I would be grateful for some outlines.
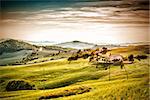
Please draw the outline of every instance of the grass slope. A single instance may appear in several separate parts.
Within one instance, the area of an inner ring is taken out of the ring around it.
[[[0,65],[6,65],[15,64],[17,62],[21,62],[23,58],[24,58],[31,54],[33,52],[30,50],[23,50],[19,51],[11,53],[4,53],[1,55],[0,56]]]
[[[27,65],[13,66],[6,66],[0,67],[0,99],[3,100],[36,100],[40,98],[45,98],[50,97],[54,100],[148,100],[149,98],[149,59],[138,61],[136,59],[134,64],[126,64],[125,66],[128,72],[128,81],[126,77],[126,73],[124,70],[117,66],[111,66],[111,79],[109,82],[109,71],[107,70],[103,70],[100,65],[99,68],[97,68],[89,63],[88,64],[88,60],[82,59],[80,59],[76,61],[72,61],[69,65],[67,60],[66,59],[62,59],[60,60],[56,60],[34,64]],[[8,82],[15,79],[16,80],[25,80],[36,86],[37,90],[29,90],[11,91],[7,92],[5,89]],[[116,53],[118,52],[127,55],[131,53],[130,48],[123,52],[122,53],[120,48],[110,52],[112,53]],[[139,50],[135,50],[135,49],[131,52],[134,53],[142,54],[144,53]]]
[[[104,70],[95,68],[96,67],[89,64],[88,64],[87,60],[83,60],[81,59],[70,64],[64,59],[62,60],[49,62],[38,64],[22,66],[10,67],[1,67],[0,70],[1,74],[0,77],[1,81],[0,86],[0,92],[1,90],[0,97],[2,99],[34,99],[32,100],[37,99],[41,97],[41,96],[50,95],[51,93],[56,94],[66,89],[77,88],[81,86],[88,86],[92,88],[91,91],[83,94],[79,94],[75,95],[62,97],[61,98],[57,98],[55,99],[66,100],[98,100],[103,99],[110,100],[121,99],[142,100],[140,99],[147,100],[148,100],[148,73],[149,65],[147,60],[144,60],[140,62],[137,61],[135,64],[130,65],[126,65],[127,71],[128,69],[129,78],[127,81],[126,77],[125,72],[118,67],[114,65],[111,69],[111,81],[108,81],[109,76],[108,75],[108,70]],[[33,85],[34,83],[38,90],[24,90],[18,91],[6,92],[5,88],[7,83],[13,79],[22,79],[30,81]]]
[[[7,65],[14,65],[25,64],[30,61],[36,59],[38,59],[52,56],[53,58],[53,56],[51,55],[56,54],[61,51],[60,55],[56,58],[66,57],[66,56],[68,57],[65,52],[72,50],[74,50],[69,48],[64,48],[56,46],[39,46],[33,45],[23,41],[11,39],[2,39],[4,40],[0,40],[0,65],[6,66]],[[42,48],[42,51],[38,50],[41,48]]]
[[[17,52],[15,51],[26,50],[36,50],[37,48],[37,46],[33,45],[30,44],[22,41],[11,39],[7,39],[7,40],[0,42],[0,54],[6,53]]]

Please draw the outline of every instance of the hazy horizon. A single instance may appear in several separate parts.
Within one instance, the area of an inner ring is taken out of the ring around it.
[[[101,0],[66,0],[60,1],[62,0],[25,0],[19,1],[15,0],[11,1],[7,1],[1,0],[1,19],[0,26],[1,24],[0,38],[10,38],[22,40],[33,41],[48,41],[65,42],[77,40],[85,42],[94,43],[107,43],[111,44],[128,43],[141,42],[145,42],[149,41],[148,37],[149,29],[149,4],[148,0],[125,0],[127,1],[121,0],[111,0],[109,1],[105,0],[99,1]]]

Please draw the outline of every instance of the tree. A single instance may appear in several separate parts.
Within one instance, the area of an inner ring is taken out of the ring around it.
[[[132,53],[131,55],[128,56],[129,61],[134,61],[134,57]]]

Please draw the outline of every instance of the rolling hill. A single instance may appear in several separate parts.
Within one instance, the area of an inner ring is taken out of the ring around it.
[[[58,59],[65,58],[71,55],[72,53],[77,51],[77,49],[79,49],[92,48],[92,49],[105,47],[113,49],[119,47],[120,47],[120,53],[126,50],[126,48],[122,48],[121,50],[121,47],[125,47],[127,46],[113,45],[98,45],[91,43],[84,42],[78,41],[74,41],[62,43],[54,45],[48,46],[39,46],[30,44],[24,41],[17,40],[11,39],[1,39],[0,42],[0,65],[10,65],[27,64],[27,62],[33,63],[37,63],[38,62],[33,60],[37,59],[41,59],[42,57],[42,60],[37,61],[40,62],[47,61],[50,59]],[[148,46],[141,45],[139,46],[129,46],[128,49],[130,49],[131,53],[133,51],[139,50],[140,52],[142,47],[144,51],[143,52],[149,53],[149,49]],[[118,53],[119,51],[116,50]],[[47,57],[46,59],[44,58]],[[115,51],[114,49],[113,51]]]
[[[62,52],[70,50],[71,50],[73,49],[64,48],[56,46],[39,46],[33,45],[23,41],[11,39],[1,39],[0,44],[0,65],[12,65],[21,64],[25,64],[29,61],[36,59],[42,58],[44,57],[48,57],[56,54],[60,52],[60,51]],[[60,58],[65,56],[63,55],[61,56],[60,57]],[[57,58],[59,58],[58,56]]]
[[[149,100],[149,62],[150,58],[139,61],[135,60],[133,64],[126,64],[125,67],[128,73],[128,80],[126,76],[125,69],[120,69],[120,67],[111,65],[110,72],[110,82],[109,79],[109,70],[104,70],[101,64],[97,67],[91,63],[88,62],[88,59],[81,59],[73,61],[69,64],[66,58],[63,59],[51,61],[32,64],[28,65],[14,66],[5,66],[0,67],[0,73],[1,71],[0,80],[0,99],[3,100],[40,100],[46,99],[59,100]],[[26,90],[10,91],[6,91],[6,87],[8,83],[13,80],[23,80],[35,85],[36,90]],[[120,54],[124,56],[131,54],[131,53],[135,55],[140,54],[148,54],[142,51],[147,50],[148,46],[135,46],[137,47],[131,46],[133,47],[120,48],[116,48],[109,52],[116,54]]]
[[[11,39],[2,39],[0,42],[0,65],[8,65],[17,64],[21,64],[23,59],[27,57],[32,54],[33,51],[38,50],[38,47],[34,45],[32,45],[23,41]]]
[[[91,49],[98,48],[107,47],[108,48],[121,47],[121,45],[109,44],[100,44],[100,45],[92,43],[84,42],[75,40],[75,41],[61,43],[59,44],[54,44],[57,46],[65,48],[69,48],[80,49],[86,49],[93,48]]]
[[[0,42],[0,55],[5,52],[5,53],[9,53],[18,51],[23,50],[36,50],[39,48],[37,46],[33,45],[30,44],[22,41],[11,39],[5,39],[7,40],[2,40],[4,41]]]
[[[74,40],[76,41],[66,42],[58,44],[55,45],[58,46],[66,48],[70,48],[81,49],[91,48],[95,46],[96,44],[84,42],[78,41]]]

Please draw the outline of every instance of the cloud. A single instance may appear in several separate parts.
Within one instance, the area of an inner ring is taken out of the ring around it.
[[[11,11],[7,12],[5,16],[2,19],[4,24],[5,22],[7,23],[26,24],[31,24],[46,25],[54,23],[59,24],[65,23],[84,22],[99,23],[103,22],[110,23],[126,23],[124,24],[133,23],[141,23],[148,24],[149,12],[147,9],[148,5],[148,0],[103,0],[104,1],[95,0],[94,2],[90,0],[85,0],[81,1],[79,0],[73,3],[68,3],[68,6],[64,7],[65,6],[60,7],[52,8],[47,5],[46,4],[47,7],[43,9],[39,10],[26,10],[20,11],[22,10],[16,11]],[[57,2],[53,4],[60,5],[61,5],[61,3]],[[47,4],[50,4],[48,1]]]
[[[141,40],[144,39],[147,33],[148,28],[149,12],[146,7],[148,6],[145,4],[146,0],[120,0],[114,1],[102,0],[104,1],[90,2],[76,2],[72,5],[63,6],[57,7],[49,7],[52,5],[46,5],[46,8],[44,5],[44,8],[39,10],[30,8],[32,10],[28,10],[24,9],[8,11],[3,13],[1,24],[3,24],[3,32],[7,33],[7,37],[12,31],[13,33],[11,34],[18,34],[13,36],[17,37],[22,37],[22,38],[26,37],[26,39],[31,39],[34,37],[35,40],[39,40],[43,38],[49,40],[47,39],[58,40],[65,40],[78,39],[88,41],[98,41],[101,39],[104,43],[106,39],[107,43],[111,38],[112,35],[114,43],[117,38],[119,42],[122,41],[128,41],[135,37],[136,38],[132,40]],[[85,35],[86,33],[86,37],[85,39]],[[139,37],[143,38],[139,39]],[[21,36],[23,36],[24,33],[24,37]],[[106,37],[109,36],[108,38]]]
[[[101,22],[124,23],[132,22],[130,23],[147,23],[148,15],[148,11],[142,10],[135,11],[130,8],[125,8],[107,7],[83,7],[79,8],[62,8],[59,10],[57,9],[56,11],[47,9],[38,11],[24,11],[12,12],[8,12],[9,16],[10,15],[15,17],[3,19],[3,22],[9,22],[9,21],[13,23],[13,22],[16,23],[18,22],[23,23],[26,21],[26,23],[40,24],[40,22],[43,26],[44,22],[46,24],[57,23],[61,23],[66,22],[64,23],[77,22],[94,22],[92,23],[99,22],[97,23]]]

